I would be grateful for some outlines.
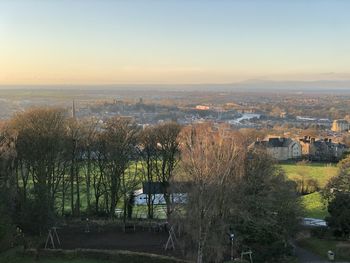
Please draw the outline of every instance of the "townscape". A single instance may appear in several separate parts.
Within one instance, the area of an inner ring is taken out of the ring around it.
[[[107,0],[0,0],[0,263],[303,263],[350,262],[350,33],[350,1],[314,0],[222,0],[216,1],[162,0],[113,1]]]
[[[274,126],[256,126],[264,115],[264,120],[273,119],[267,114],[257,110],[246,113],[239,109],[226,109],[217,102],[221,115],[227,118],[219,117],[208,105],[178,106],[175,99],[167,99],[167,105],[145,99],[126,98],[122,101],[89,102],[89,115],[78,99],[74,98],[63,104],[25,109],[2,121],[1,130],[1,162],[5,210],[15,229],[8,231],[9,239],[3,246],[24,246],[30,255],[38,248],[71,250],[76,248],[85,249],[83,253],[99,253],[88,249],[124,249],[129,251],[152,253],[168,256],[167,261],[178,259],[187,260],[200,257],[210,260],[229,260],[231,256],[262,261],[294,261],[296,247],[309,245],[302,237],[297,243],[289,241],[291,237],[299,239],[298,235],[318,230],[317,220],[323,220],[326,213],[322,198],[331,202],[337,180],[348,173],[342,172],[349,162],[347,158],[349,125],[344,115],[326,125],[315,125],[311,117],[300,125],[292,121],[287,132],[278,123]],[[236,235],[233,250],[226,235],[230,230]],[[315,209],[308,207],[309,198],[321,198]],[[195,253],[188,244],[196,241],[203,251]],[[146,119],[148,111],[163,118]],[[183,122],[179,116],[193,116],[191,122]],[[278,213],[265,222],[264,213]],[[250,206],[257,201],[262,207],[258,209]],[[234,199],[251,201],[238,203],[230,201]],[[273,256],[266,251],[275,248]],[[338,161],[340,166],[338,176],[336,170]],[[251,97],[256,96],[258,101],[260,95],[252,93]],[[206,236],[198,239],[198,232]],[[275,120],[288,121],[278,116]],[[262,231],[259,237],[255,237],[257,231]],[[318,172],[311,174],[317,166]],[[342,184],[336,187],[348,187]],[[277,224],[280,231],[275,231]],[[119,256],[111,254],[112,258]]]

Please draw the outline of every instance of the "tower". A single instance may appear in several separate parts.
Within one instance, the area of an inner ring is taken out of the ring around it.
[[[72,116],[70,116],[74,119],[76,119],[76,110],[75,105],[75,101],[73,98],[72,107]]]

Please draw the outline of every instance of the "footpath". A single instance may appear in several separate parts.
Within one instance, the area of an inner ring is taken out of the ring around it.
[[[300,247],[296,246],[295,249],[295,253],[300,263],[327,263],[331,262],[338,263],[350,263],[350,262],[346,261],[330,261],[326,260],[315,254],[311,252]]]

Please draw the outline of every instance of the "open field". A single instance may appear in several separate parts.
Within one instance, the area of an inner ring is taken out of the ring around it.
[[[328,180],[336,175],[338,170],[337,166],[335,164],[315,163],[308,163],[305,165],[299,165],[295,163],[291,164],[282,164],[280,165],[285,172],[288,178],[292,179],[297,179],[303,176],[304,176],[305,179],[312,179],[316,180],[319,184],[319,185],[322,189],[326,184]]]
[[[325,186],[330,178],[336,176],[338,169],[335,164],[315,163],[308,163],[305,165],[300,165],[293,163],[295,164],[281,164],[282,169],[284,170],[288,178],[292,180],[296,180],[302,178],[302,177],[306,180],[311,179],[316,180],[321,188]],[[318,191],[314,193],[310,194],[300,197],[303,204],[305,208],[306,212],[305,216],[313,218],[324,219],[328,215],[326,203],[325,205],[323,201],[321,195]]]

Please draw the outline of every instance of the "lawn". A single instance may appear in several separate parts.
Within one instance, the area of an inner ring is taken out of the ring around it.
[[[300,197],[303,205],[304,205],[306,212],[305,218],[306,217],[321,219],[324,219],[328,214],[327,207],[325,203],[324,203],[321,195],[319,192],[317,192],[303,196]]]
[[[319,185],[322,189],[326,184],[328,180],[336,175],[338,170],[337,166],[335,164],[315,163],[308,163],[305,165],[299,165],[296,163],[292,163],[294,164],[281,164],[282,169],[284,170],[288,178],[292,179],[297,179],[302,177],[303,175],[305,179],[312,179],[316,180],[319,184]]]
[[[147,215],[148,209],[147,205],[135,205],[133,209],[133,217],[138,218],[147,218]],[[164,205],[155,205],[154,208],[154,218],[157,219],[166,219],[166,206]]]

